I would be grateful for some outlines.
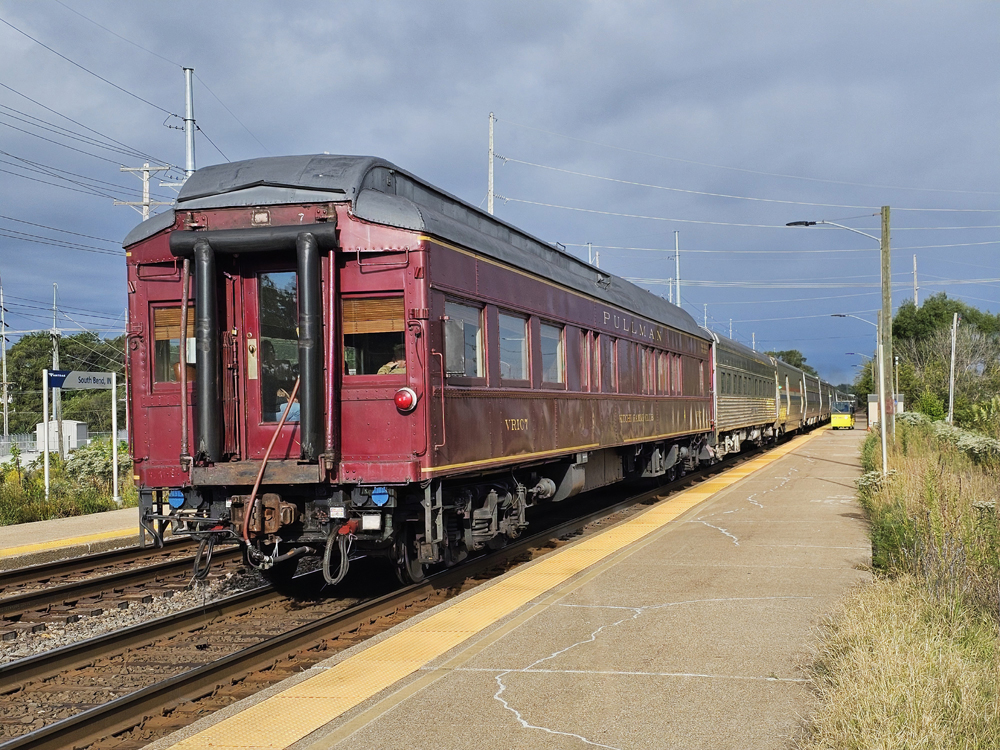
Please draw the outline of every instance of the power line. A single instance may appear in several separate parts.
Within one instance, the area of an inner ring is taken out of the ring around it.
[[[37,168],[23,167],[19,165],[11,165],[24,169],[48,175],[57,179],[62,179],[81,186],[99,189],[97,185],[102,185],[126,192],[142,195],[142,188],[130,187],[111,182],[90,177],[56,167],[51,166],[17,156],[1,150],[0,154],[8,156],[16,160]],[[61,174],[79,178],[93,184],[89,185],[62,177]],[[173,198],[163,194],[153,194],[159,197]],[[0,160],[3,163],[11,163]]]
[[[201,126],[196,126],[196,128],[223,157],[227,162],[231,161],[229,159],[214,142],[205,132]]]
[[[106,239],[94,236],[79,233],[35,223],[27,221],[4,215],[0,215],[0,219],[11,221],[49,230],[96,240],[116,245],[120,244],[118,241]]]
[[[684,254],[725,254],[729,255],[788,254],[800,255],[809,254],[868,253],[878,253],[878,248],[854,248],[852,249],[805,250],[713,250],[685,249]],[[633,251],[640,251],[661,252],[673,255],[676,250],[672,247],[607,246],[591,243],[559,243],[566,247],[606,249]],[[897,252],[927,249],[936,249],[962,247],[977,247],[989,245],[1000,245],[1000,241],[985,241],[987,242],[957,243],[900,247],[894,247],[892,251]]]
[[[117,251],[86,245],[75,243],[71,243],[51,238],[46,238],[39,235],[28,234],[5,228],[0,228],[0,236],[29,243],[46,245],[82,251],[99,254],[111,255],[117,257],[125,257],[125,251]]]
[[[93,71],[67,57],[4,19],[0,18],[0,22],[51,52],[69,63],[95,77],[116,89],[148,105],[169,115],[179,116],[166,109],[116,84]]]
[[[68,128],[63,127],[34,116],[12,107],[0,104],[0,107],[23,116],[19,117],[4,112],[0,114],[2,116],[57,135],[110,151],[126,155],[135,158],[142,158],[129,149],[125,149],[114,146],[109,146],[98,139],[80,134]]]
[[[0,82],[0,87],[4,88],[41,108],[66,120],[90,132],[97,134],[111,142],[130,150],[145,159],[162,163],[170,163],[167,161],[153,156],[119,141],[64,114],[15,89],[8,85]]]
[[[849,205],[797,201],[726,194],[664,186],[590,174],[573,170],[535,163],[499,155],[494,156],[505,163],[510,162],[575,176],[626,185],[687,194],[738,200],[814,207],[855,209],[859,210],[877,208],[873,206]],[[983,213],[999,213],[1000,209],[904,208],[893,206],[892,211],[958,212]]]
[[[667,156],[589,140],[507,120],[501,120],[508,124],[570,140],[638,155],[671,161],[758,175],[838,185],[883,189],[902,190],[979,195],[999,195],[998,191],[976,191],[911,187],[871,184],[815,178],[734,167]],[[500,122],[500,117],[494,120]]]
[[[125,42],[157,58],[177,67],[184,67],[180,63],[165,57],[150,49],[132,40],[127,38],[78,11],[66,5],[60,0],[54,0],[60,5],[71,12]],[[195,76],[201,84],[211,95],[227,112],[267,153],[271,153],[256,136],[218,96],[196,72]]]
[[[655,221],[705,225],[776,229],[796,229],[785,225],[773,225],[727,222],[685,219],[626,213],[569,206],[509,197],[498,194],[494,196],[505,203],[512,202],[600,215],[650,220]],[[922,227],[893,227],[892,232],[905,231],[992,229],[999,229],[1000,225],[980,225],[976,226]],[[874,227],[870,231],[877,231]]]

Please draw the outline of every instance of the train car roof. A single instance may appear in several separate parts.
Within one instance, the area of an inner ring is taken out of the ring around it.
[[[387,161],[376,157],[321,154],[262,158],[204,167],[190,176],[179,193],[175,208],[149,219],[132,230],[122,243],[126,248],[174,225],[174,211],[316,202],[350,202],[352,213],[363,220],[432,235],[495,258],[659,323],[705,340],[711,339],[686,311],[620,277],[609,274],[426,182]]]
[[[773,366],[773,358],[763,352],[759,352],[736,341],[728,338],[719,334],[714,334],[718,342],[720,348],[739,354],[759,363]]]

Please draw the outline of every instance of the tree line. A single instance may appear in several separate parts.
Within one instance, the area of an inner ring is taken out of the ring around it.
[[[945,419],[948,410],[951,354],[951,331],[954,313],[961,316],[956,338],[954,416],[956,424],[991,431],[988,424],[993,418],[983,412],[996,411],[1000,404],[1000,316],[982,311],[959,300],[951,299],[943,292],[930,297],[918,308],[911,299],[900,305],[893,319],[893,348],[898,360],[898,391],[904,395],[904,405],[907,410],[922,412],[932,419]],[[860,403],[865,403],[868,394],[877,392],[871,360],[855,380],[854,389]]]
[[[25,335],[7,350],[9,394],[9,432],[14,433],[33,433],[36,425],[42,421],[42,369],[52,369],[52,340],[49,332],[39,332]],[[124,427],[124,389],[123,384],[124,336],[103,339],[98,333],[88,331],[61,338],[59,344],[60,369],[99,372],[117,372],[119,376],[118,426]],[[62,418],[87,423],[91,432],[111,432],[111,390],[62,390]]]

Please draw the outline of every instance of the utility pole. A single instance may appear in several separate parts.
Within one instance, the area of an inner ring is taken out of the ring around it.
[[[60,336],[57,325],[57,284],[53,283],[53,325],[51,333],[52,345],[52,369],[57,372],[60,368],[59,355],[59,342]],[[58,454],[61,461],[64,457],[63,432],[61,404],[61,388],[53,388],[53,418],[57,424]],[[48,431],[48,423],[44,428]]]
[[[674,301],[673,286],[673,277],[668,280],[668,300],[672,305]]]
[[[884,384],[885,391],[891,391],[893,382],[892,373],[893,354],[892,343],[892,315],[890,233],[890,206],[882,206],[881,211],[881,269],[882,291],[882,314],[881,335],[886,382]],[[892,413],[892,426],[893,440],[895,437],[895,416],[893,408]]]
[[[588,248],[588,263],[592,265],[593,265],[593,256],[592,243],[588,242],[587,244]]]
[[[681,298],[681,284],[680,273],[679,250],[679,232],[675,230],[675,276],[676,292],[675,297],[677,306],[682,307]]]
[[[3,294],[2,281],[0,281],[0,343],[3,347],[2,358],[2,385],[3,407],[3,422],[4,428],[3,435],[6,442],[9,437],[9,395],[7,375],[7,345],[5,319],[5,309],[3,299]]]
[[[596,251],[595,252],[595,264],[598,269],[600,268],[600,257],[599,250],[598,250]]]
[[[166,171],[171,168],[168,166],[159,166],[151,167],[149,163],[145,163],[141,168],[120,167],[120,172],[141,173],[141,178],[143,185],[143,198],[141,202],[120,201],[115,200],[113,205],[120,205],[131,206],[141,214],[144,221],[149,218],[151,206],[172,205],[172,202],[156,201],[150,201],[149,184],[150,174],[161,171]]]
[[[913,299],[915,307],[919,307],[918,294],[917,267],[917,259],[915,253],[913,256]]]
[[[703,304],[704,314],[704,325],[703,327],[707,329],[708,328],[707,323],[707,304]]]
[[[732,323],[732,319],[730,317],[729,322],[729,337],[731,341],[733,337]]]
[[[194,68],[183,68],[185,75],[186,92],[184,126],[185,138],[185,173],[188,178],[195,172],[195,132],[196,126],[194,117],[193,88],[193,76]]]
[[[955,383],[956,350],[957,328],[960,318],[956,311],[953,316],[951,348],[950,376],[949,385],[949,405],[947,421],[949,424],[953,424],[954,397]]]
[[[489,146],[488,185],[487,210],[490,215],[494,215],[494,120],[495,120],[493,112],[489,113]]]
[[[752,350],[756,352],[755,337],[755,332],[752,332]]]

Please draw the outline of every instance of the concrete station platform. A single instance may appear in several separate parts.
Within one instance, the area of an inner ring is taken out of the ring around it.
[[[126,508],[113,511],[0,527],[0,570],[8,569],[138,544],[139,540],[139,508]]]
[[[788,748],[813,704],[805,667],[818,637],[817,627],[849,588],[869,578],[870,546],[855,495],[860,433],[820,429],[690,490],[682,492],[599,534],[564,547],[267,690],[151,745],[149,749],[244,748],[342,749],[503,747],[508,748]]]

